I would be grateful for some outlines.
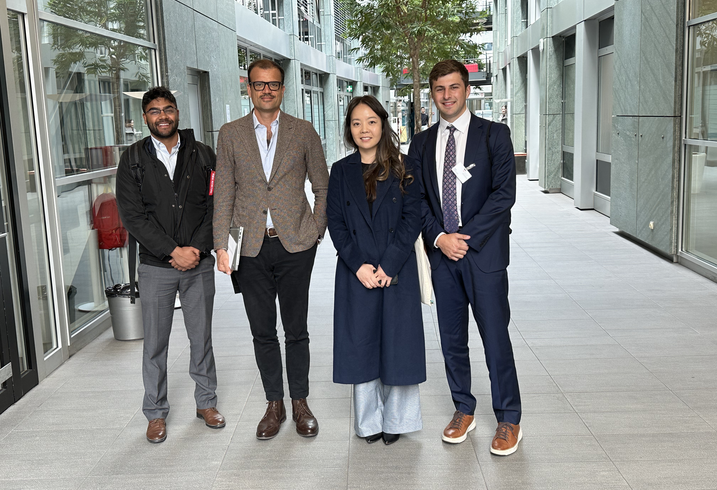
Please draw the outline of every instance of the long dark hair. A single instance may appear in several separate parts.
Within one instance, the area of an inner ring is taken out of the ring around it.
[[[364,184],[368,201],[375,201],[377,182],[387,180],[391,172],[399,181],[399,187],[404,193],[404,184],[410,184],[414,178],[407,172],[399,149],[400,141],[398,136],[392,128],[388,119],[388,113],[377,99],[370,95],[360,97],[356,97],[352,99],[347,108],[344,124],[344,140],[346,145],[356,151],[359,149],[351,134],[351,120],[354,109],[361,104],[368,106],[381,119],[381,137],[376,149],[376,167],[364,175]]]

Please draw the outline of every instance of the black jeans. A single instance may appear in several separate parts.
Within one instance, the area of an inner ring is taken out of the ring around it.
[[[255,356],[262,380],[267,400],[274,401],[283,399],[282,361],[276,326],[277,320],[276,299],[278,294],[280,311],[285,337],[287,374],[291,399],[307,398],[309,392],[308,379],[310,359],[307,321],[310,280],[316,253],[317,245],[305,251],[296,253],[287,252],[278,238],[265,237],[262,247],[257,257],[242,257],[237,273],[253,338]]]

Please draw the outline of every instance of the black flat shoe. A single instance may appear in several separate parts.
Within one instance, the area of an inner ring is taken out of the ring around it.
[[[383,437],[384,433],[380,432],[379,433],[365,437],[366,443],[371,444],[379,440]]]
[[[400,434],[392,434],[386,433],[384,432],[382,437],[385,444],[385,445],[389,445],[394,443],[399,440]]]

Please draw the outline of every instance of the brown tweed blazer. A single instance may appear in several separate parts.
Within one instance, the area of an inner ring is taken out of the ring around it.
[[[257,256],[261,248],[266,227],[267,209],[271,211],[272,220],[280,241],[288,252],[294,253],[310,249],[324,234],[327,226],[326,203],[329,176],[320,138],[310,122],[292,117],[282,111],[279,117],[278,139],[271,175],[267,181],[262,165],[251,114],[222,126],[218,140],[214,196],[213,235],[215,249],[226,248],[230,226],[244,226],[244,231],[241,255],[253,257]],[[305,181],[308,174],[315,197],[313,213],[305,192]]]

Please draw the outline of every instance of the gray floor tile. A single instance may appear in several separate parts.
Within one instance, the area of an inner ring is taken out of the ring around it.
[[[712,461],[717,451],[717,431],[705,431],[704,432],[660,433],[638,433],[626,438],[624,434],[610,434],[598,435],[597,439],[601,446],[612,460],[617,462],[634,461],[670,461],[687,460],[692,461],[703,460]]]
[[[689,432],[703,432],[706,428],[703,419],[688,408],[680,409],[636,413],[627,411],[615,412],[582,412],[580,416],[592,433],[597,435],[606,434],[624,434],[628,433],[649,434]]]
[[[650,392],[646,391],[623,392],[566,393],[565,396],[569,402],[579,413],[593,412],[630,412],[637,413],[655,411],[674,411],[684,410],[689,407],[673,393],[666,390]]]
[[[633,490],[714,490],[717,486],[715,476],[717,472],[717,462],[700,459],[696,460],[627,462],[617,462],[616,465]]]
[[[482,469],[488,488],[492,490],[511,490],[520,489],[543,490],[599,490],[630,489],[629,485],[615,466],[609,462],[561,462],[539,463],[512,463],[508,460],[504,464],[482,465]]]

